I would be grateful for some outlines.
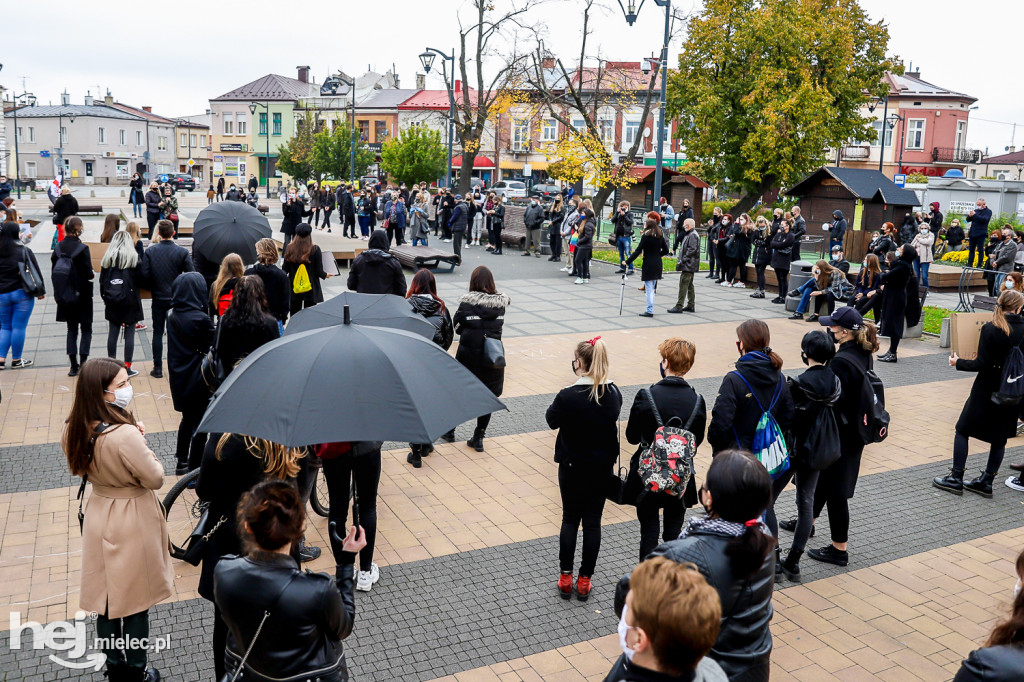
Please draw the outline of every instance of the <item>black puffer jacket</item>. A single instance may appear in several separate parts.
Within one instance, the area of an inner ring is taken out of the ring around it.
[[[461,363],[486,385],[496,396],[500,396],[503,390],[504,368],[498,369],[484,367],[482,359],[485,337],[501,339],[505,310],[510,303],[509,297],[501,293],[490,294],[479,292],[469,292],[462,297],[453,319],[455,333],[461,335],[456,359]]]
[[[765,266],[769,265],[771,261],[772,253],[770,246],[771,238],[775,235],[767,226],[766,228],[756,229],[751,232],[753,247],[753,263],[758,266]]]
[[[176,278],[181,274],[195,269],[188,250],[178,245],[172,240],[160,240],[145,251],[140,266],[140,272],[143,282],[150,290],[154,301],[168,302],[172,300],[172,286]]]
[[[289,313],[289,305],[291,288],[289,276],[285,271],[273,264],[267,264],[257,263],[246,270],[245,275],[256,275],[262,280],[266,297],[271,314],[278,320],[282,322],[286,321]],[[314,287],[318,289],[319,277],[314,277],[310,282],[315,282]]]
[[[211,347],[214,336],[214,327],[207,310],[207,290],[204,278],[199,273],[189,272],[178,276],[172,285],[173,306],[167,318],[168,345],[167,350],[168,376],[174,409],[180,411],[205,403],[210,397],[210,392],[200,375],[202,360]]]
[[[784,230],[780,230],[771,239],[769,244],[772,253],[770,263],[772,268],[778,270],[788,270],[792,262],[792,252],[796,241],[793,234]],[[786,292],[780,292],[781,295]]]
[[[357,256],[352,263],[347,282],[348,289],[360,293],[405,295],[407,288],[406,280],[400,262],[389,253],[389,238],[384,230],[375,230],[368,241],[368,249]]]
[[[426,294],[411,295],[407,300],[415,312],[425,318],[436,330],[432,341],[445,350],[449,349],[454,339],[454,328],[451,316],[447,308],[441,302]]]
[[[321,573],[305,573],[291,556],[273,553],[257,552],[245,557],[224,557],[216,565],[214,581],[215,600],[229,629],[225,656],[227,673],[231,675],[254,639],[265,612],[271,612],[265,621],[256,646],[251,647],[244,679],[257,681],[318,679],[322,682],[339,682],[349,679],[341,641],[352,633],[355,617],[353,569],[355,554],[346,552],[341,553],[335,579]]]
[[[733,537],[711,530],[697,527],[685,537],[665,543],[653,550],[649,557],[662,556],[677,562],[692,562],[708,582],[719,594],[722,611],[721,632],[707,657],[717,661],[730,680],[741,680],[751,682],[769,679],[769,660],[773,644],[769,624],[773,615],[772,598],[774,583],[774,559],[770,553],[761,568],[748,579],[734,575],[726,549]],[[615,612],[620,615],[629,589],[629,576],[620,580],[615,597]]]
[[[971,652],[954,678],[952,682],[1017,682],[1021,679],[1024,668],[1024,647],[1013,645],[1000,645],[976,650]]]
[[[723,381],[712,411],[712,417],[708,432],[708,440],[715,453],[732,447],[750,450],[757,425],[764,411],[770,411],[783,433],[788,433],[793,420],[794,408],[788,385],[781,371],[774,369],[767,355],[759,351],[746,353],[736,362],[735,371],[727,373]]]

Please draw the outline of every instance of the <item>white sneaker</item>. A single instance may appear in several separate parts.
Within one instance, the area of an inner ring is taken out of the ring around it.
[[[472,242],[469,242],[465,244],[466,248],[470,248],[473,244]]]
[[[735,288],[746,288],[744,283],[742,282],[737,282],[732,285]]]
[[[730,287],[732,286],[728,281],[724,281],[720,283],[720,286],[725,287]]]
[[[1012,476],[1007,478],[1005,482],[1006,486],[1017,491],[1024,492],[1024,479],[1021,478],[1021,476]]]
[[[374,584],[378,582],[380,577],[379,566],[375,563],[371,563],[371,571],[358,571],[356,589],[360,591],[369,592]]]
[[[563,267],[558,270],[564,272],[569,272],[570,270],[571,269],[567,266]]]
[[[581,278],[577,278],[574,282],[574,284],[578,284],[577,285],[585,283],[583,282],[585,281]]]
[[[590,282],[590,278],[586,278],[582,280],[584,284],[589,284]]]

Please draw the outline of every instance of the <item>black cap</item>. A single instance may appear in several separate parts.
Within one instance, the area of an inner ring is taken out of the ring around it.
[[[819,317],[819,323],[823,326],[836,326],[855,331],[860,329],[863,324],[863,317],[856,309],[850,306],[839,308],[831,315]]]

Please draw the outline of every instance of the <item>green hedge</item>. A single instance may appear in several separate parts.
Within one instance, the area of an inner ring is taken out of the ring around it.
[[[617,251],[609,250],[598,251],[594,250],[592,258],[594,259],[614,264],[619,264],[620,262]],[[667,272],[675,271],[676,261],[675,257],[662,257],[663,270]],[[644,258],[640,257],[633,262],[634,267],[638,269],[642,268]],[[700,271],[706,271],[710,268],[706,262],[700,262]]]

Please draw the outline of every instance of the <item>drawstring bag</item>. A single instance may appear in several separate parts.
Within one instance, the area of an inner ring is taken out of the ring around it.
[[[765,467],[773,478],[777,478],[790,468],[790,460],[787,445],[783,434],[771,411],[775,406],[781,395],[784,378],[781,378],[767,410],[762,406],[754,390],[740,372],[734,370],[733,373],[740,377],[750,391],[762,414],[756,425],[751,450],[755,456]]]
[[[293,293],[300,294],[308,292],[312,290],[312,286],[306,265],[300,263],[296,271],[293,281]]]

